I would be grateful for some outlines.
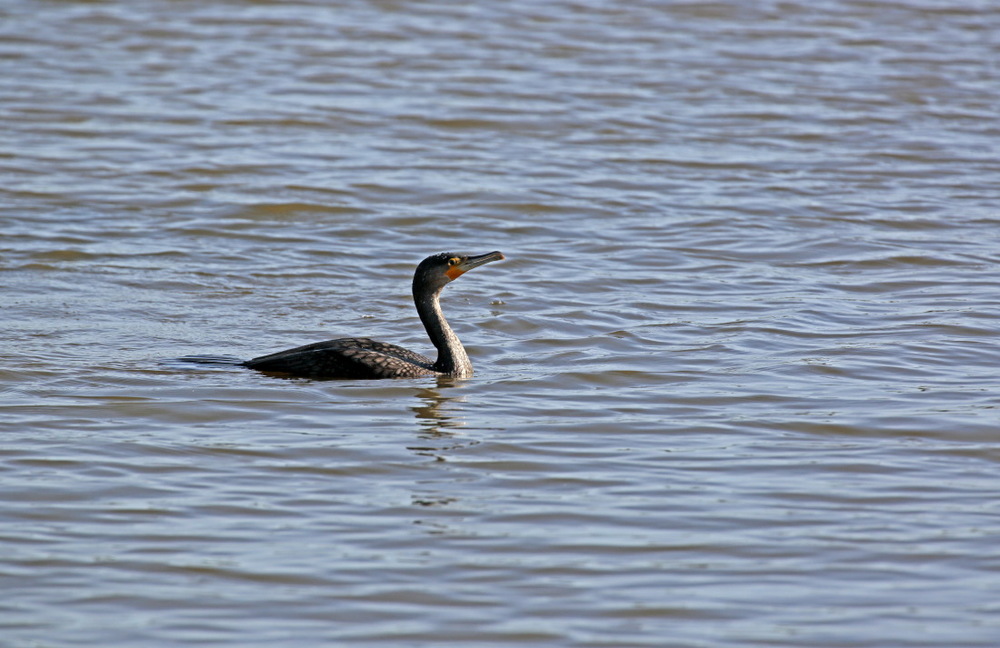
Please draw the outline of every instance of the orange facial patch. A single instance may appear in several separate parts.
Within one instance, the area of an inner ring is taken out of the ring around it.
[[[452,266],[447,270],[445,274],[453,281],[466,272],[462,270],[457,266]]]

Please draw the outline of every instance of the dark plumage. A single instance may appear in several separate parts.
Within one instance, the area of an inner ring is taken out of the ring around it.
[[[244,366],[261,371],[313,378],[375,378],[417,377],[440,374],[434,368],[434,361],[424,356],[395,345],[364,338],[342,338],[315,343],[263,356],[244,362]]]
[[[472,365],[461,343],[449,325],[440,308],[439,297],[443,287],[472,268],[505,258],[500,252],[495,252],[477,256],[443,253],[430,256],[420,263],[415,272],[412,288],[415,305],[421,320],[438,353],[437,361],[395,345],[364,338],[344,338],[315,343],[263,356],[244,362],[243,366],[268,373],[315,378],[405,378],[437,375],[469,378],[473,372]]]

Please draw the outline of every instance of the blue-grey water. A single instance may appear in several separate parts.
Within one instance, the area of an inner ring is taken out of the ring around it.
[[[1000,645],[1000,73],[1000,7],[978,0],[718,2],[579,0],[452,3],[444,1],[4,1],[0,18],[0,645],[21,648],[124,646],[963,647]],[[174,359],[193,354],[251,356],[334,337],[364,335],[431,352],[408,295],[413,267],[430,252],[497,250],[508,260],[477,269],[446,289],[443,306],[477,366],[473,380],[288,381],[233,367],[190,366]]]

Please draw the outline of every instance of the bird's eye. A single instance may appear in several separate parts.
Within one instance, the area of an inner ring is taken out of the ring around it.
[[[449,265],[454,266],[460,263],[461,259],[457,257],[453,257],[448,260]]]

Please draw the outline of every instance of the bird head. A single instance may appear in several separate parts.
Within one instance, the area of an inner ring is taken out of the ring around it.
[[[490,262],[506,259],[499,250],[481,255],[475,255],[444,253],[435,254],[426,258],[418,265],[414,277],[414,290],[421,286],[438,291],[450,282],[472,269]]]

